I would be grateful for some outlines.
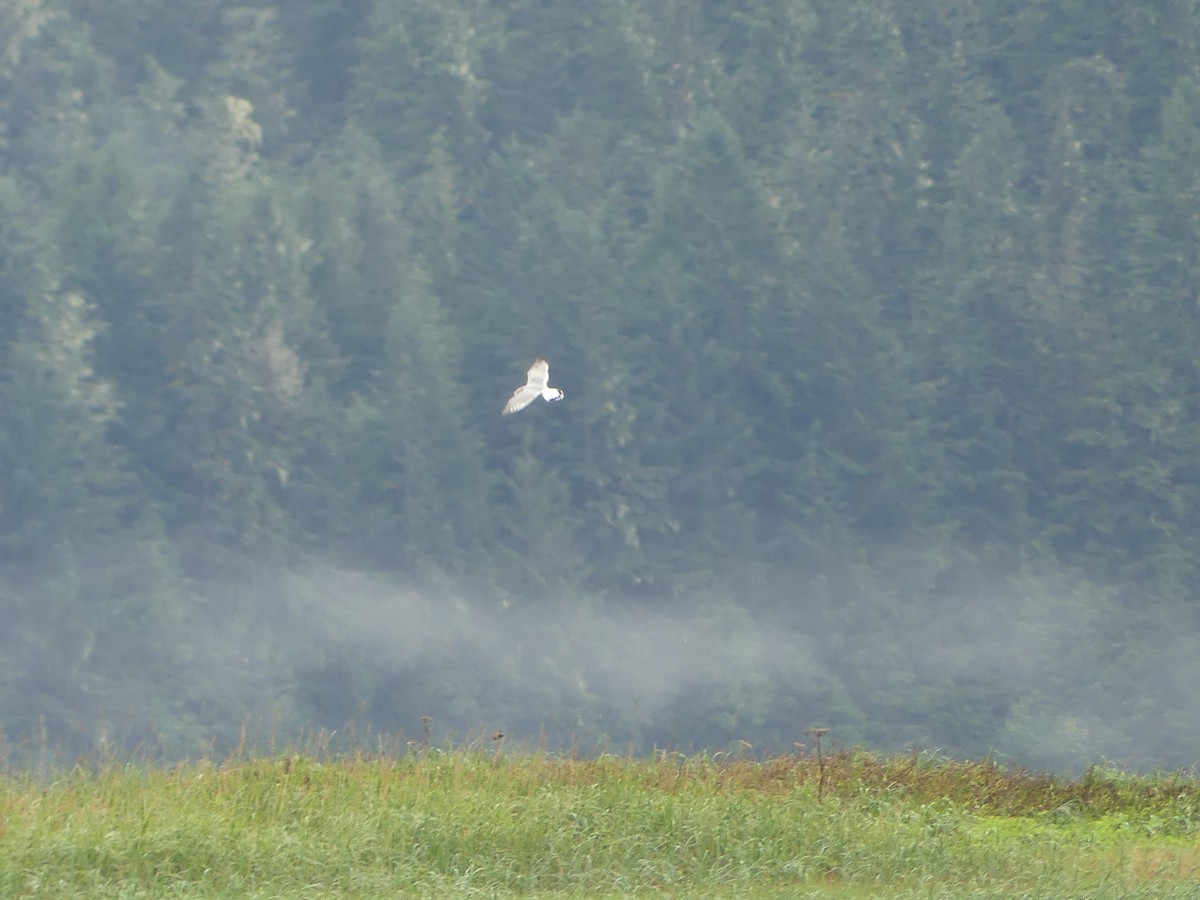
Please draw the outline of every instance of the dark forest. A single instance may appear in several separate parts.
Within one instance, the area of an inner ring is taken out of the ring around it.
[[[49,745],[71,755],[151,746],[181,758],[256,735],[470,735],[490,728],[551,746],[785,750],[818,725],[840,744],[993,757],[1063,771],[1102,761],[1138,768],[1194,766],[1200,743],[1200,10],[1194,2],[883,0],[593,0],[305,0],[301,2],[6,0],[0,6],[0,729],[7,746]],[[566,396],[502,418],[500,408],[539,355]]]

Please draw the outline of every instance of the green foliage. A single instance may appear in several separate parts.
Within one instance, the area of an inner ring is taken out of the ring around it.
[[[367,512],[370,521],[357,523],[355,530],[360,546],[374,546],[381,565],[415,573],[428,566],[461,569],[488,529],[487,481],[480,463],[481,451],[475,429],[467,423],[454,366],[461,354],[427,281],[415,266],[392,289],[393,302],[384,326],[383,360],[375,383],[362,399],[359,421],[348,423],[347,433],[359,457],[348,464],[357,491],[355,510]]]
[[[47,289],[29,298],[20,335],[8,348],[0,383],[6,426],[0,444],[0,579],[6,626],[1,645],[7,662],[0,687],[8,711],[5,727],[23,735],[49,728],[56,736],[87,745],[90,730],[107,714],[136,721],[129,732],[139,738],[154,709],[163,705],[162,687],[175,684],[183,596],[152,515],[139,513],[130,495],[136,483],[122,452],[105,439],[119,411],[113,385],[97,377],[90,360],[97,325],[81,296]]]
[[[37,892],[49,884],[58,896],[134,893],[208,895],[232,892],[276,896],[321,892],[597,896],[668,892],[688,896],[766,896],[787,893],[920,897],[1023,892],[1040,896],[1185,896],[1197,887],[1194,839],[1198,812],[1195,783],[1167,775],[1137,780],[1096,768],[1074,783],[984,763],[944,764],[918,757],[886,758],[847,754],[743,760],[701,757],[571,759],[509,753],[498,738],[493,750],[420,747],[405,754],[334,758],[318,753],[199,763],[174,769],[103,764],[95,771],[81,767],[44,784],[9,777],[1,781],[0,883],[7,892]]]
[[[514,138],[531,143],[555,131],[558,121],[578,111],[621,123],[636,133],[657,128],[653,103],[648,90],[644,58],[638,45],[646,38],[635,30],[640,24],[638,8],[624,0],[599,0],[581,11],[549,0],[519,0],[506,4],[497,21],[490,22],[484,43],[486,50],[480,75],[488,85],[479,118],[494,139]]]
[[[158,721],[181,741],[236,735],[240,717],[279,708],[281,728],[439,713],[456,729],[495,712],[513,727],[624,740],[789,745],[800,722],[826,721],[877,746],[932,745],[1077,769],[1103,754],[1134,766],[1194,763],[1200,480],[1198,81],[1199,12],[1183,0],[1139,3],[849,0],[843,3],[599,0],[583,10],[547,0],[217,2],[35,0],[0,8],[0,636],[0,731],[46,731],[74,749],[118,709],[132,741]],[[390,648],[368,640],[419,586],[429,607],[466,630],[481,620],[520,649],[476,659],[425,621],[407,623]],[[567,400],[501,419],[503,398],[543,354]],[[362,584],[317,578],[324,566],[379,582],[353,636],[327,627]],[[620,658],[641,681],[631,687],[603,665]],[[699,651],[670,635],[715,633]],[[623,616],[652,630],[636,637],[616,625]],[[295,587],[298,566],[323,603]]]
[[[480,55],[479,42],[492,24],[481,16],[483,5],[474,3],[405,2],[401,0],[387,0],[375,4],[366,21],[367,34],[361,40],[362,56],[355,70],[348,100],[355,124],[377,140],[388,158],[396,162],[397,171],[405,175],[419,172],[439,135],[444,136],[458,161],[476,161],[484,135],[476,120],[482,87],[479,77]]]
[[[769,377],[768,336],[789,325],[786,300],[776,281],[781,264],[774,221],[762,192],[750,173],[735,133],[715,112],[699,119],[694,134],[679,146],[677,159],[667,163],[656,196],[639,262],[645,274],[644,292],[657,300],[631,312],[622,329],[641,380],[656,387],[653,395],[638,401],[640,428],[659,437],[642,451],[644,462],[664,472],[666,509],[674,512],[645,552],[663,557],[669,570],[679,570],[681,560],[692,552],[742,554],[755,538],[755,511],[745,498],[753,472],[763,461],[740,450],[754,443],[755,421],[776,414],[759,385]],[[683,513],[703,509],[708,514],[694,519]]]

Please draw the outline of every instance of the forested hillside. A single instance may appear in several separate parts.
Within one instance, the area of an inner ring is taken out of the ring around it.
[[[886,749],[917,746],[1065,768],[1102,758],[1137,766],[1195,764],[1200,726],[1200,7],[1188,0],[1001,2],[997,0],[593,0],[261,0],[0,0],[0,729],[11,743],[33,736],[73,751],[154,741],[187,755],[267,720],[274,736],[349,727],[389,732],[497,728],[554,743],[789,748],[813,723],[831,727],[839,741]],[[502,419],[499,408],[539,354],[567,397]]]

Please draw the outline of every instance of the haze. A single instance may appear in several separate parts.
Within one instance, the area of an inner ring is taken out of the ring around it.
[[[1199,244],[1200,10],[1162,1],[1120,16],[1101,4],[890,2],[711,4],[602,0],[582,12],[566,3],[206,2],[44,0],[0,7],[0,725],[12,761],[142,752],[168,758],[330,741],[509,741],[560,749],[788,753],[819,725],[833,745],[1003,759],[1044,769],[1194,767],[1200,743],[1200,497]],[[500,408],[540,355],[566,398],[502,418]]]

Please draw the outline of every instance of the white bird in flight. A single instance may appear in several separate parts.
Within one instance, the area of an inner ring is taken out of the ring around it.
[[[549,362],[544,358],[538,357],[527,371],[527,384],[517,388],[503,409],[502,416],[517,412],[525,408],[539,396],[548,402],[560,400],[565,395],[562,389],[548,386],[549,374]]]

